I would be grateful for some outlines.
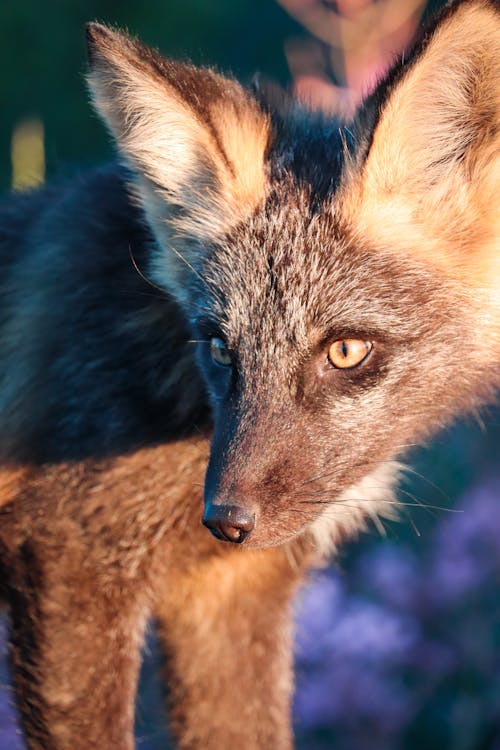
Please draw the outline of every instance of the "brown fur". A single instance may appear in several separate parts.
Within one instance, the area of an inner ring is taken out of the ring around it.
[[[0,484],[0,590],[10,603],[15,687],[30,750],[132,750],[133,708],[144,628],[149,617],[156,617],[165,654],[172,728],[181,750],[290,750],[292,743],[289,712],[292,687],[290,601],[310,566],[392,504],[392,490],[405,444],[420,441],[461,412],[477,408],[493,396],[499,375],[498,244],[498,63],[499,13],[493,1],[466,0],[452,5],[407,63],[399,68],[357,118],[358,141],[346,149],[337,175],[325,157],[339,160],[331,126],[296,108],[275,118],[233,80],[165,60],[128,37],[93,24],[90,29],[90,83],[95,101],[133,172],[133,190],[155,238],[134,225],[131,237],[143,256],[148,252],[156,282],[178,300],[178,307],[160,296],[129,318],[113,296],[115,282],[132,283],[116,264],[102,266],[106,293],[96,296],[113,316],[95,319],[92,288],[103,281],[97,273],[88,282],[82,257],[66,258],[78,238],[58,232],[48,238],[41,264],[37,233],[21,281],[38,280],[34,304],[30,286],[13,287],[14,272],[2,279],[6,303],[3,351],[11,369],[0,373],[5,401]],[[201,524],[204,472],[206,508],[232,506],[254,513],[258,523],[240,547],[216,542]],[[371,356],[357,370],[342,372],[329,367],[325,354],[332,342],[345,337],[373,341]],[[120,228],[124,213],[104,205],[88,231],[105,261],[113,242],[128,252]],[[61,340],[66,319],[52,316],[57,295],[67,296],[66,316],[81,304],[86,325]],[[213,409],[214,429],[211,446],[205,420],[197,437],[184,436],[207,410],[199,373],[203,372]],[[225,342],[233,367],[216,366],[207,347],[214,335]],[[76,266],[88,283],[80,297],[61,283]],[[78,193],[77,216],[97,210],[89,195]],[[196,369],[187,326],[199,334]],[[53,360],[66,355],[71,368],[52,371]],[[81,334],[86,345],[83,362],[73,340]],[[91,389],[81,373],[90,359]],[[144,339],[153,348],[142,362]],[[134,419],[122,403],[126,391]],[[111,352],[98,345],[108,335]]]
[[[308,546],[299,541],[293,549],[282,548],[246,554],[223,546],[209,536],[199,521],[200,492],[194,488],[204,479],[208,442],[200,439],[142,451],[125,458],[33,471],[12,503],[2,508],[0,542],[2,564],[8,568],[6,580],[14,627],[13,660],[18,692],[30,748],[69,748],[83,750],[91,747],[132,748],[133,704],[139,664],[139,652],[147,617],[156,616],[166,651],[171,692],[172,722],[181,748],[218,748],[245,735],[245,748],[254,749],[270,746],[285,748],[291,745],[289,729],[282,716],[287,715],[291,675],[289,606],[291,595],[303,575]],[[266,704],[272,691],[273,705],[270,714]],[[131,483],[140,490],[130,494]],[[257,680],[262,690],[254,691]]]

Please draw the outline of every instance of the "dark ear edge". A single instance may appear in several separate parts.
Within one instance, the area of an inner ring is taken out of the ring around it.
[[[88,22],[85,26],[85,35],[87,56],[87,60],[90,67],[94,64],[97,55],[95,54],[98,41],[104,39],[108,33],[107,27],[97,22]]]
[[[87,59],[89,69],[91,70],[99,63],[99,59],[105,57],[104,51],[115,51],[125,56],[131,56],[133,51],[135,57],[142,50],[146,50],[139,42],[129,35],[127,31],[119,28],[115,28],[99,22],[88,22],[85,26],[85,36]],[[127,47],[130,53],[127,55]]]

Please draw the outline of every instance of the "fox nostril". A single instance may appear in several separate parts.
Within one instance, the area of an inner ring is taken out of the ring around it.
[[[241,543],[248,533],[244,530],[237,526],[231,525],[227,523],[219,523],[219,530],[224,538],[234,543]]]
[[[235,543],[242,543],[254,529],[255,525],[255,514],[251,514],[237,506],[223,505],[215,505],[209,504],[205,510],[203,518],[203,523],[211,532],[218,539]]]

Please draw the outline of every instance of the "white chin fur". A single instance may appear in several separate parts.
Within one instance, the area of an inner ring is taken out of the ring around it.
[[[382,531],[381,517],[396,519],[397,515],[395,488],[403,468],[400,463],[393,461],[382,464],[374,471],[366,476],[356,484],[341,493],[336,500],[329,503],[308,529],[314,540],[321,558],[327,557],[336,551],[339,544],[344,540],[356,535],[367,528],[367,521],[371,520]]]

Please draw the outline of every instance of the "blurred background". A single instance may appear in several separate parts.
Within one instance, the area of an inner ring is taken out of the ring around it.
[[[316,573],[296,603],[297,687],[294,712],[298,750],[500,750],[500,414],[490,409],[479,420],[461,423],[412,455],[400,493],[402,521],[370,529],[361,539],[346,546],[330,567]],[[85,67],[83,24],[96,19],[123,27],[168,55],[230,70],[246,83],[257,72],[290,88],[303,100],[332,114],[350,115],[398,54],[409,47],[423,16],[437,9],[443,3],[420,0],[217,0],[146,0],[140,4],[131,0],[2,0],[0,4],[0,85],[2,112],[0,119],[0,189],[24,189],[112,157],[112,150],[102,126],[90,109],[83,79]],[[153,628],[145,650],[137,712],[137,743],[141,750],[164,750],[168,746],[163,719],[159,662]],[[12,704],[7,662],[6,623],[0,619],[0,750],[23,749]]]

